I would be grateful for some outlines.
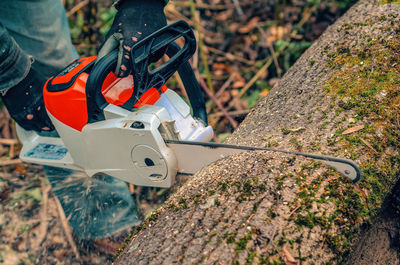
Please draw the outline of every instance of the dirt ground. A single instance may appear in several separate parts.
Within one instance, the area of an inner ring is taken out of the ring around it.
[[[97,253],[94,251],[87,251],[74,240],[72,233],[68,228],[68,224],[65,218],[61,213],[59,203],[51,190],[41,167],[18,163],[18,164],[2,167],[0,174],[0,264],[106,264],[111,262],[111,256],[103,253]]]

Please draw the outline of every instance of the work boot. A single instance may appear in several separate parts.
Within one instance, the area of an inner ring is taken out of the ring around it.
[[[15,86],[9,89],[5,94],[1,96],[2,100],[10,115],[16,122],[20,126],[26,130],[33,130],[38,132],[55,130],[46,111],[43,98],[43,86],[46,82],[46,78],[37,72],[32,65],[28,75],[19,83]]]

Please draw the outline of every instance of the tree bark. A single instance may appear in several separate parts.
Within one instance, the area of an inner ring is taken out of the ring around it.
[[[370,0],[361,0],[323,34],[302,56],[264,100],[258,103],[230,139],[229,143],[256,146],[264,146],[324,154],[354,159],[361,166],[363,178],[358,187],[327,166],[308,159],[266,152],[246,152],[219,161],[200,171],[184,185],[134,233],[131,239],[114,264],[260,264],[333,264],[344,263],[354,244],[357,232],[373,219],[385,198],[399,176],[400,118],[399,102],[400,72],[400,19],[399,5]],[[390,254],[394,263],[397,258]]]

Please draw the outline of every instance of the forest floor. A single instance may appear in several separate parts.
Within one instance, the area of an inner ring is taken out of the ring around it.
[[[165,7],[169,21],[183,19],[200,31],[200,37],[204,44],[197,52],[191,62],[206,94],[211,94],[207,103],[210,123],[217,133],[216,141],[222,141],[231,134],[258,100],[267,95],[269,90],[277,84],[280,78],[321,33],[348,9],[354,1],[348,0],[295,1],[241,0],[237,6],[235,1],[210,0],[196,2],[194,12],[190,9],[190,1],[174,1]],[[0,114],[0,264],[111,264],[113,251],[103,252],[104,248],[88,249],[77,242],[59,203],[52,191],[41,167],[22,163],[18,158],[19,145],[16,139],[15,129],[7,113],[3,108]],[[71,27],[71,33],[74,44],[82,56],[93,55],[111,24],[114,11],[108,7],[111,1],[90,1],[66,0],[65,4]],[[171,190],[133,187],[132,194],[145,217],[166,199]],[[185,95],[179,78],[175,77],[168,82],[168,86]],[[392,225],[393,216],[384,211],[376,220],[378,225],[381,221]],[[367,235],[377,234],[374,238],[382,238],[381,229],[373,226],[366,227]],[[379,244],[368,236],[359,240],[365,244]],[[107,247],[118,248],[122,242],[106,243]],[[353,257],[357,264],[361,264],[363,257]],[[209,67],[204,67],[204,56]],[[400,236],[392,233],[394,238]]]

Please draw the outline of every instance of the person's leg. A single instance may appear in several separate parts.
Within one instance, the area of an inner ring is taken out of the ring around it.
[[[2,0],[0,3],[0,21],[25,53],[34,57],[35,61],[34,69],[43,75],[49,77],[62,69],[73,60],[79,57],[71,41],[68,21],[66,17],[65,11],[60,0]]]
[[[14,86],[28,75],[31,63],[30,56],[34,58],[33,68],[41,74],[49,77],[66,66],[69,62],[78,57],[70,39],[67,19],[65,15],[65,11],[60,0],[1,0],[0,5],[0,48],[4,45],[10,52],[2,55],[12,61],[4,65],[4,61],[0,61],[0,82],[7,76],[8,84],[1,88],[7,89]],[[92,178],[83,175],[77,172],[55,168],[45,167],[45,171],[55,194],[60,201],[74,231],[80,239],[89,239],[106,237],[122,229],[132,226],[138,222],[138,217],[136,211],[136,206],[125,182],[109,177],[100,176]]]
[[[3,96],[8,90],[8,89],[16,85],[22,81],[28,74],[31,66],[32,61],[31,57],[22,51],[11,37],[6,29],[0,21],[0,92]]]

